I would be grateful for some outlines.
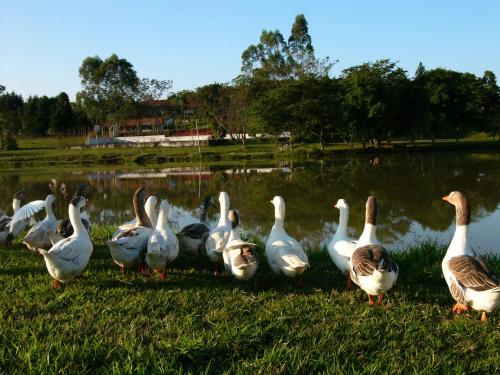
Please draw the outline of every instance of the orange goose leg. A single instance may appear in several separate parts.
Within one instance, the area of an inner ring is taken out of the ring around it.
[[[57,289],[59,285],[59,284],[58,280],[54,278],[53,281],[53,289]]]
[[[370,305],[374,305],[374,303],[373,296],[369,294],[368,295],[369,303]]]
[[[378,296],[378,299],[377,304],[380,305],[382,304],[383,296],[383,295],[381,292]]]
[[[125,268],[124,267],[120,267],[121,274],[125,274],[126,272]]]
[[[487,320],[486,310],[485,312],[483,309],[481,316],[481,321],[486,322]]]
[[[457,303],[453,306],[452,311],[453,313],[457,314],[461,314],[462,312],[470,310],[470,307],[466,305],[459,303]]]
[[[164,271],[160,273],[160,280],[167,280],[168,278],[168,276],[165,271]]]

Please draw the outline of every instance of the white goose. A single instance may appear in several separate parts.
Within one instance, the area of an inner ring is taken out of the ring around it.
[[[127,230],[118,229],[113,235],[111,240],[107,242],[111,255],[115,263],[119,265],[123,274],[126,268],[134,268],[138,266],[141,271],[145,271],[144,260],[144,254],[146,250],[149,235],[153,229],[146,224],[146,214],[144,206],[144,201],[148,195],[147,191],[141,187],[134,193],[134,208],[136,216],[136,225]],[[148,215],[155,216],[154,208],[156,204],[156,197],[151,196],[148,200]],[[147,223],[150,223],[149,218]]]
[[[211,230],[206,236],[205,247],[207,255],[210,261],[215,263],[215,274],[218,274],[217,265],[223,258],[222,254],[227,243],[231,229],[231,224],[228,215],[230,203],[229,200],[229,195],[225,192],[221,192],[219,196],[220,208],[220,218],[217,227]]]
[[[52,242],[57,241],[70,236],[73,234],[73,229],[71,223],[69,219],[58,221],[57,226],[55,233],[50,234]],[[84,226],[89,233],[89,235],[92,231],[92,227],[87,209],[87,207],[83,207],[81,210],[80,215]],[[90,186],[87,184],[80,184],[74,195],[74,197],[80,196],[86,198],[88,204],[88,200],[91,190]]]
[[[14,218],[5,214],[0,215],[0,244],[9,244],[15,236],[25,229],[26,225],[26,221],[22,220],[12,225],[12,219]],[[19,191],[14,194],[12,203],[13,215],[17,213],[21,207],[21,202],[27,198],[27,194],[23,191]]]
[[[49,233],[55,231],[57,224],[57,220],[53,212],[53,208],[52,207],[55,200],[55,195],[49,194],[46,198],[45,203],[45,207],[46,215],[45,219],[38,223],[33,226],[26,235],[23,240],[23,243],[27,246],[29,250],[36,252],[40,249],[49,250],[53,245],[50,238]]]
[[[328,246],[328,251],[331,258],[334,263],[341,272],[347,276],[347,288],[351,288],[352,284],[352,281],[350,277],[351,264],[350,263],[352,255],[356,247],[356,241],[353,240],[347,237],[347,227],[349,215],[349,206],[344,199],[339,199],[334,207],[339,208],[340,215],[338,227]]]
[[[65,283],[81,276],[88,263],[93,250],[93,247],[88,233],[83,226],[80,215],[80,210],[86,203],[86,199],[82,197],[74,197],[69,206],[69,215],[74,231],[73,235],[58,242],[49,251],[42,249],[39,250],[44,258],[48,272],[54,278],[53,287],[57,289],[59,281]]]
[[[351,257],[351,280],[367,293],[370,304],[374,304],[373,297],[378,295],[378,304],[382,304],[383,294],[390,290],[396,282],[399,270],[397,265],[391,258],[387,250],[379,244],[376,234],[376,224],[378,207],[374,197],[369,196],[366,203],[365,222],[365,226],[362,234]]]
[[[236,210],[231,210],[229,213],[229,217],[232,225],[232,229],[227,243],[223,253],[224,261],[227,271],[230,271],[238,280],[248,280],[254,276],[258,266],[258,259],[255,253],[256,244],[241,240],[239,226],[239,216]]]
[[[176,259],[179,253],[179,243],[177,238],[168,225],[168,215],[169,205],[166,200],[162,200],[160,206],[160,210],[157,222],[153,218],[151,221],[154,226],[155,224],[154,230],[150,233],[147,244],[146,262],[148,267],[161,274],[159,279],[164,280],[167,278],[166,271],[167,264]]]
[[[28,203],[17,209],[12,217],[11,222],[7,224],[9,231],[6,240],[7,244],[11,242],[13,238],[17,237],[17,235],[26,228],[27,224],[31,221],[36,224],[36,221],[34,221],[33,216],[38,212],[45,208],[46,204],[46,200],[37,200]]]
[[[500,284],[499,279],[483,260],[478,256],[467,246],[468,228],[470,221],[470,206],[465,194],[458,191],[454,191],[442,199],[454,205],[456,209],[456,227],[454,235],[442,263],[442,271],[449,288],[450,292],[456,303],[453,308],[453,312],[459,314],[471,308],[482,311],[481,320],[486,322],[487,318],[486,313],[492,311],[500,306]]]
[[[190,224],[182,228],[180,232],[177,235],[179,242],[181,252],[192,255],[201,254],[203,247],[203,239],[205,235],[211,231],[207,221],[207,216],[209,207],[214,204],[213,197],[207,195],[204,199],[200,208],[200,222]]]
[[[275,207],[275,222],[271,230],[270,234],[266,243],[265,250],[269,266],[275,274],[282,274],[288,277],[294,277],[302,275],[305,270],[309,267],[309,263],[307,255],[298,242],[287,234],[284,228],[285,208],[285,203],[282,197],[276,195],[271,202]]]

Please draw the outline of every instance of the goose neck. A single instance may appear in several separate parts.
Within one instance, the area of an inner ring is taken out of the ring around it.
[[[334,237],[337,238],[345,238],[347,234],[347,227],[349,212],[347,208],[345,209],[341,209],[340,211],[339,220],[339,224],[335,233]]]
[[[161,209],[157,218],[155,221],[156,225],[154,226],[159,229],[160,228],[166,228],[168,224],[168,211],[164,209]]]
[[[230,233],[230,235],[228,241],[229,242],[231,241],[240,239],[240,232],[238,228],[233,228]]]
[[[370,244],[378,244],[378,240],[376,236],[376,225],[366,223],[364,227],[364,229],[358,241],[358,247]]]
[[[15,213],[20,209],[21,205],[21,201],[19,199],[15,198],[13,200],[12,206],[14,214]]]
[[[81,220],[80,210],[76,207],[74,205],[70,204],[69,209],[69,218],[74,230],[74,235],[75,237],[80,235],[87,232],[86,231]]]
[[[48,201],[46,201],[45,205],[46,215],[46,219],[51,220],[56,220],[53,210],[53,203]]]
[[[230,222],[228,216],[229,211],[227,207],[225,205],[221,205],[220,214],[220,218],[218,223],[218,227],[219,226],[229,225]]]
[[[449,257],[454,256],[463,255],[467,254],[467,245],[468,225],[457,225],[455,231],[455,232],[448,248],[446,256]]]

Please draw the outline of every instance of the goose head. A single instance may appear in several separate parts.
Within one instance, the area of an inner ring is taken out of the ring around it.
[[[274,205],[275,209],[275,218],[278,219],[284,220],[285,214],[285,204],[284,199],[280,196],[275,196],[270,202]]]
[[[80,184],[75,193],[74,196],[80,196],[88,198],[91,192],[91,186],[85,183],[81,183],[83,184]]]
[[[79,196],[76,197],[74,197],[69,204],[75,207],[79,210],[81,210],[81,208],[85,207],[86,203],[87,203],[87,199],[83,197]]]
[[[148,214],[153,211],[158,207],[158,200],[156,196],[152,195],[147,198],[147,199],[144,206],[146,211]]]
[[[13,200],[18,200],[20,202],[27,199],[27,195],[22,189],[21,191],[17,191],[14,195]]]
[[[456,226],[468,225],[470,222],[470,205],[468,200],[465,194],[459,191],[453,191],[448,195],[441,198],[446,201],[455,206],[456,210]]]
[[[202,206],[207,208],[207,209],[211,206],[215,206],[215,202],[212,196],[206,196],[203,200]]]
[[[134,202],[134,204],[144,205],[146,203],[145,202],[149,196],[149,194],[146,188],[142,187],[140,187],[135,191],[133,200]]]
[[[349,207],[345,199],[339,199],[334,206],[336,208],[340,210],[344,210],[349,208]]]
[[[161,202],[159,208],[161,214],[162,212],[165,216],[165,218],[168,214],[170,207],[170,206],[167,200],[161,200]]]
[[[236,229],[238,227],[239,223],[239,215],[237,211],[233,209],[229,211],[229,221],[230,219],[232,229]]]
[[[47,194],[46,200],[46,204],[49,206],[51,206],[55,200],[55,196],[53,194],[49,194],[48,196]]]
[[[16,192],[14,195],[12,203],[12,206],[14,213],[18,210],[20,209],[22,201],[27,199],[27,195],[23,190]]]
[[[150,222],[152,227],[155,227],[157,222],[157,214],[156,209],[158,205],[158,200],[156,196],[152,195],[147,198],[147,199],[144,205],[144,210]]]

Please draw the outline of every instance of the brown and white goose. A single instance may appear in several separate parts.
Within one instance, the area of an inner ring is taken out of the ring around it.
[[[256,244],[241,240],[239,226],[240,221],[238,212],[235,210],[230,210],[229,214],[229,218],[231,222],[232,228],[229,238],[223,253],[224,263],[227,271],[231,272],[238,280],[248,280],[254,276],[258,266],[258,258],[255,250]]]
[[[378,304],[382,303],[383,294],[390,290],[396,282],[399,272],[397,264],[391,258],[387,250],[379,244],[376,234],[376,226],[378,209],[377,202],[373,196],[369,196],[366,203],[365,220],[365,226],[362,234],[352,255],[351,262],[351,279],[362,289],[368,294],[369,304],[374,304],[373,297],[378,295]]]
[[[500,305],[500,286],[499,279],[482,259],[478,256],[467,246],[468,226],[470,222],[470,206],[465,194],[458,191],[453,191],[442,199],[454,205],[456,210],[456,226],[455,233],[442,262],[442,270],[452,296],[456,302],[452,310],[455,313],[459,314],[471,308],[482,311],[481,320],[486,322],[487,318],[486,313],[492,311]]]
[[[141,187],[135,192],[133,201],[134,205],[134,209],[136,216],[136,224],[128,229],[120,228],[113,234],[112,238],[108,243],[111,255],[115,263],[119,265],[123,274],[126,268],[132,268],[139,267],[140,271],[145,271],[145,255],[149,236],[152,230],[150,218],[156,216],[156,212],[150,212],[148,216],[144,207],[145,201],[149,194],[145,188]],[[156,204],[147,204],[154,211]],[[156,200],[154,195],[147,200]]]

